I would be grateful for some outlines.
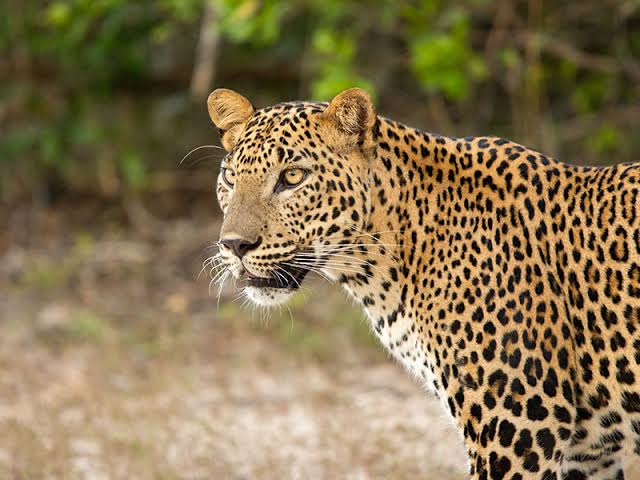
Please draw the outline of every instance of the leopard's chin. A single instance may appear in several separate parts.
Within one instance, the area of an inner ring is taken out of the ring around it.
[[[247,296],[251,301],[260,306],[266,306],[268,307],[281,305],[287,302],[293,295],[298,288],[286,288],[280,287],[276,288],[272,287],[246,286],[245,291]]]

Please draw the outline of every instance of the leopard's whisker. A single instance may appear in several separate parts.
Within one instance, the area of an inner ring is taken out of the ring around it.
[[[378,266],[370,261],[346,255],[331,252],[321,256],[323,262],[334,261],[332,262],[338,263],[363,265],[367,265],[377,270],[379,270]],[[300,255],[300,259],[307,258],[314,258],[318,255]]]
[[[348,267],[328,266],[321,265],[315,268],[326,268],[338,270],[345,270],[345,268],[351,273],[360,273],[360,270],[356,267]],[[296,265],[296,266],[308,268],[308,265],[300,264],[298,265]]]
[[[232,272],[228,271],[227,270],[227,274],[221,278],[218,282],[217,304],[217,306],[218,310],[220,301],[221,293],[225,282]]]
[[[197,151],[204,148],[211,148],[225,150],[221,147],[216,145],[202,145],[194,148],[190,151],[180,160],[179,165],[181,165],[188,156]]]
[[[318,275],[331,283],[334,281],[331,279],[323,272],[315,267],[303,264],[300,264],[296,262],[283,262],[283,264],[290,266],[292,266],[298,268],[303,268]]]
[[[276,264],[274,272],[277,273],[278,269],[279,270],[284,273],[279,274],[282,276],[285,274],[289,276],[297,286],[298,287],[300,287],[300,283],[291,273],[287,271],[283,268]],[[286,278],[284,278],[285,282],[286,284]]]
[[[370,262],[358,259],[349,259],[349,257],[343,256],[351,261],[343,260],[321,259],[318,265],[322,266],[326,266],[330,265],[339,267],[340,266],[345,266],[349,267],[358,268],[370,267],[382,273],[378,267]]]

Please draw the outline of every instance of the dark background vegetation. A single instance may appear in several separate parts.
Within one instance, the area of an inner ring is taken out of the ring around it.
[[[45,202],[61,194],[87,192],[117,199],[123,190],[152,191],[176,188],[211,188],[215,164],[177,165],[180,158],[194,146],[216,141],[205,111],[205,97],[214,86],[226,86],[243,92],[259,106],[290,99],[326,99],[353,85],[364,87],[376,97],[380,112],[425,129],[451,135],[494,134],[506,136],[574,163],[606,164],[640,159],[640,3],[636,0],[586,0],[577,2],[509,1],[386,0],[354,2],[335,0],[136,0],[75,0],[33,1],[9,0],[0,4],[0,120],[1,196],[7,200],[28,195]],[[200,168],[210,176],[191,175]]]
[[[222,152],[215,148],[193,148],[220,144],[206,112],[206,95],[219,85],[238,90],[260,107],[291,99],[327,100],[345,88],[359,85],[372,93],[381,114],[430,131],[450,135],[502,135],[571,163],[603,165],[640,159],[640,1],[385,0],[354,2],[334,0],[6,0],[0,3],[0,452],[0,478],[432,478],[463,479],[464,459],[458,436],[447,428],[439,405],[381,351],[361,313],[333,287],[312,278],[289,308],[269,313],[238,305],[232,285],[211,289],[206,264],[221,221],[213,190]]]

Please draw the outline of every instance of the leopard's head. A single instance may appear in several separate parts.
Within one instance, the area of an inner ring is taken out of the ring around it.
[[[308,272],[315,272],[332,279],[359,270],[358,264],[348,260],[362,238],[370,212],[370,163],[375,145],[377,118],[370,97],[361,89],[349,89],[336,96],[329,104],[306,102],[286,103],[258,110],[244,97],[231,90],[217,89],[208,98],[208,108],[211,119],[220,130],[222,144],[228,153],[223,160],[217,183],[218,200],[224,214],[219,240],[221,265],[237,279],[249,298],[257,304],[269,306],[283,303],[297,290]]]

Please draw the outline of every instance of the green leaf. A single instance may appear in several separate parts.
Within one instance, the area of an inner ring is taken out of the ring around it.
[[[70,6],[67,2],[61,1],[57,1],[52,3],[46,8],[45,15],[46,22],[50,25],[56,27],[61,27],[67,24],[70,19],[71,15],[71,10]]]
[[[615,152],[619,150],[620,146],[624,144],[624,139],[620,131],[613,125],[609,124],[604,124],[594,135],[589,138],[588,143],[590,150],[599,154]]]
[[[375,99],[375,88],[373,84],[355,73],[347,66],[326,67],[320,74],[318,78],[312,83],[311,91],[314,99],[327,101],[332,99],[337,94],[349,88],[356,87],[362,88],[366,91]]]
[[[146,170],[145,165],[140,156],[134,152],[128,152],[120,158],[119,164],[120,170],[127,184],[134,189],[139,189],[144,186],[146,179]]]

